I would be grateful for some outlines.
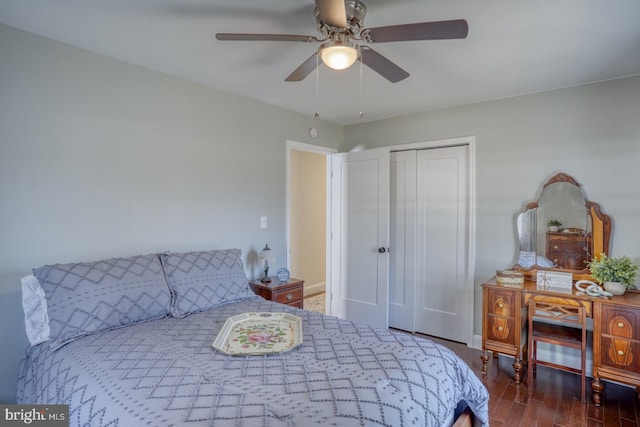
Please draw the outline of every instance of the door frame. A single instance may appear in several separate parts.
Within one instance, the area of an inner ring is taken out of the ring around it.
[[[286,267],[290,269],[291,238],[290,217],[290,207],[291,196],[289,193],[289,184],[291,177],[290,166],[291,168],[291,150],[295,150],[308,152],[325,155],[327,157],[325,174],[326,184],[327,198],[325,202],[326,214],[326,234],[325,238],[326,244],[326,254],[325,289],[329,289],[331,268],[330,264],[331,222],[331,154],[338,153],[337,149],[316,145],[290,140],[286,140],[286,168],[285,209],[285,241]],[[329,291],[324,294],[328,297]],[[326,304],[328,310],[330,305]]]

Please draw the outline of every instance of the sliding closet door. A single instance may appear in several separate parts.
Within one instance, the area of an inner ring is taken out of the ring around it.
[[[469,299],[471,295],[469,291],[470,279],[468,270],[469,244],[469,185],[468,146],[452,147],[417,151],[417,282],[416,330],[427,334],[465,343],[469,341],[471,318]]]
[[[416,238],[416,162],[417,156],[415,150],[391,153],[390,227],[389,278],[389,326],[413,332],[415,328]]]

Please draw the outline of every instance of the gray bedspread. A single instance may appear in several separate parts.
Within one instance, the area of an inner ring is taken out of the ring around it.
[[[482,424],[488,425],[488,392],[478,378],[463,361],[450,350],[431,341],[405,333],[379,329],[270,302],[257,297],[222,306],[181,319],[169,317],[85,336],[53,352],[47,343],[28,348],[18,379],[18,403],[32,404],[63,403],[70,404],[70,426],[318,426],[341,425],[442,426],[451,420],[457,403],[465,400]],[[302,317],[304,341],[300,347],[279,355],[237,357],[226,355],[210,347],[228,316],[251,312],[290,312]]]

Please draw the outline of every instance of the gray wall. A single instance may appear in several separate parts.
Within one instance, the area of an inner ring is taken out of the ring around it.
[[[268,242],[285,265],[285,140],[293,140],[327,146],[347,150],[361,143],[371,147],[475,135],[477,144],[476,183],[477,219],[475,333],[481,333],[479,284],[500,268],[510,267],[516,257],[515,216],[525,202],[535,199],[542,183],[557,171],[566,171],[582,183],[589,199],[596,201],[614,218],[613,255],[625,254],[640,262],[640,185],[640,77],[631,78],[370,123],[343,128],[93,54],[0,25],[0,322],[3,326],[0,335],[0,402],[14,401],[16,370],[26,344],[22,321],[19,278],[42,264],[96,259],[167,250],[177,251],[237,247],[250,256]],[[269,217],[268,230],[258,228],[261,214]],[[319,139],[310,140],[308,127],[319,128]]]
[[[238,247],[250,261],[267,241],[285,267],[285,149],[287,139],[337,148],[344,136],[341,127],[107,58],[0,25],[0,326],[0,402],[14,402],[18,365],[26,347],[19,279],[34,268],[47,263],[85,261],[159,251],[181,251]],[[267,215],[269,229],[259,229],[259,216]],[[312,126],[319,129],[319,138],[311,140],[307,131]]]
[[[481,283],[495,274],[495,270],[512,266],[516,259],[517,241],[515,217],[525,203],[536,199],[543,183],[557,172],[562,171],[572,175],[583,187],[589,200],[600,203],[604,211],[613,217],[613,234],[611,252],[614,256],[629,255],[635,262],[640,262],[640,140],[640,76],[628,78],[415,115],[346,127],[343,152],[359,145],[374,147],[468,136],[476,136],[476,220],[475,311],[474,334],[481,334]]]

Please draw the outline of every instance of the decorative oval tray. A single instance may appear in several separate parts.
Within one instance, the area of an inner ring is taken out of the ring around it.
[[[302,343],[302,322],[300,317],[288,313],[250,312],[234,316],[228,318],[211,346],[226,354],[233,355],[258,355],[280,353],[288,351],[296,347]]]

